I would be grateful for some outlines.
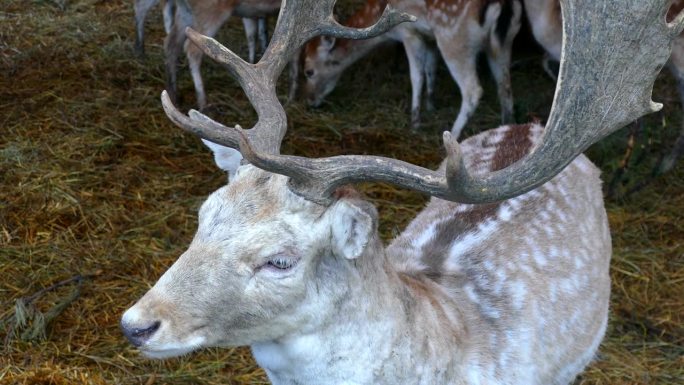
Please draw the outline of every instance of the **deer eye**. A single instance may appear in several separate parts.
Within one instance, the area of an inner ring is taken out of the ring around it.
[[[269,260],[267,263],[268,266],[276,269],[283,270],[287,270],[293,267],[297,262],[297,260],[293,258],[281,257],[276,257],[274,258]]]

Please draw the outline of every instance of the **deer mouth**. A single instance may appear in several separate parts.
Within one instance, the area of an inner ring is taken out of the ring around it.
[[[141,354],[148,358],[157,359],[163,359],[181,356],[191,353],[205,346],[204,345],[205,338],[198,336],[190,337],[186,342],[166,343],[161,344],[157,343],[150,343],[142,345],[138,348]]]
[[[309,98],[307,99],[308,105],[309,107],[314,108],[320,108],[323,103],[324,98]]]
[[[160,350],[152,349],[140,348],[139,350],[141,354],[148,358],[155,359],[164,359],[181,356],[188,354],[198,349],[200,346],[192,347],[181,348],[161,349]]]

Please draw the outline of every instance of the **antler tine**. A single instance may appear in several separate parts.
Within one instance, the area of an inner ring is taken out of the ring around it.
[[[679,15],[671,24],[664,23],[670,0],[612,0],[598,2],[594,0],[562,0],[564,35],[562,61],[553,107],[541,143],[526,157],[506,168],[477,178],[468,173],[457,141],[447,132],[443,135],[448,157],[444,175],[398,160],[372,156],[342,156],[318,159],[271,155],[252,151],[246,142],[241,145],[242,154],[251,162],[261,168],[292,177],[289,184],[295,192],[313,201],[325,204],[336,187],[348,183],[367,181],[382,181],[420,191],[444,199],[468,203],[481,203],[502,200],[521,194],[541,185],[553,177],[590,145],[645,114],[659,110],[662,106],[651,101],[652,86],[658,73],[669,58],[673,40],[684,29],[684,15]]]
[[[189,118],[176,109],[167,97],[162,94],[162,103],[169,118],[180,127],[210,141],[232,147],[238,147],[239,137],[242,132],[257,151],[273,154],[279,153],[281,143],[287,129],[287,118],[285,112],[276,95],[276,82],[288,61],[306,41],[320,34],[351,38],[369,38],[383,33],[401,22],[416,20],[413,16],[398,12],[388,7],[375,25],[362,29],[357,29],[341,26],[334,19],[332,14],[335,0],[283,0],[279,17],[272,40],[260,61],[256,64],[249,64],[214,39],[187,28],[185,35],[207,55],[217,61],[226,65],[233,76],[237,79],[257,113],[258,120],[254,127],[248,130],[225,126],[195,111],[191,113]]]
[[[189,111],[189,117],[180,112],[173,104],[167,92],[163,91],[161,95],[162,106],[170,120],[179,127],[202,138],[234,148],[239,147],[239,132],[243,130],[234,127],[228,127],[221,124],[194,110]]]

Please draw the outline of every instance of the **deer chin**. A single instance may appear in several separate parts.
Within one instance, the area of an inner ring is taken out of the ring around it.
[[[140,347],[139,350],[141,354],[148,358],[155,359],[164,359],[181,356],[185,355],[204,347],[205,338],[201,336],[190,337],[186,342],[168,343],[161,344],[153,343],[146,344]]]
[[[324,102],[325,96],[318,96],[316,97],[311,97],[307,98],[307,103],[309,107],[314,108],[320,108]]]

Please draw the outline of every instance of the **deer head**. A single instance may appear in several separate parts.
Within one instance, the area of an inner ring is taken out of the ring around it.
[[[346,66],[341,63],[348,61],[348,51],[344,48],[336,49],[336,39],[331,37],[323,36],[314,39],[305,45],[304,73],[305,77],[304,92],[306,98],[309,105],[313,107],[319,107],[322,103],[325,97],[331,93],[335,88]]]
[[[334,0],[284,1],[273,39],[260,62],[250,65],[214,40],[187,29],[188,37],[209,56],[229,66],[257,111],[258,121],[252,129],[225,126],[193,110],[186,116],[178,111],[163,92],[162,104],[173,123],[209,141],[239,150],[250,164],[241,165],[228,185],[211,194],[200,210],[198,231],[189,248],[144,297],[123,315],[122,328],[131,341],[150,357],[176,356],[201,347],[250,344],[280,338],[292,331],[316,326],[329,321],[329,310],[338,299],[384,272],[381,265],[365,276],[350,273],[354,264],[381,264],[383,260],[363,257],[378,255],[377,214],[372,206],[340,187],[362,181],[384,181],[452,201],[471,202],[492,202],[519,195],[548,181],[591,144],[642,115],[660,108],[650,98],[653,81],[669,55],[671,43],[684,27],[682,14],[671,25],[665,22],[669,1],[613,0],[614,6],[591,0],[563,0],[564,52],[554,105],[541,143],[529,154],[507,168],[476,178],[467,171],[458,143],[445,131],[446,166],[437,172],[394,159],[372,156],[342,156],[314,159],[279,154],[287,125],[285,112],[276,97],[275,82],[292,53],[315,35],[325,34],[341,38],[372,37],[412,17],[386,9],[378,23],[362,30],[339,26],[331,16]]]
[[[348,290],[348,283],[340,279],[349,263],[369,251],[377,248],[377,214],[373,206],[359,199],[351,190],[339,189],[330,204],[322,205],[296,194],[287,187],[289,178],[248,165],[239,166],[239,158],[232,149],[212,143],[218,141],[214,139],[206,144],[214,151],[217,164],[231,175],[229,184],[210,195],[200,210],[198,231],[189,248],[144,297],[123,315],[122,328],[129,340],[148,356],[158,358],[180,355],[201,347],[243,345],[283,336],[305,324],[316,325],[326,319],[317,309],[330,306]],[[331,16],[334,1],[284,3],[272,42],[259,63],[253,65],[246,63],[216,42],[188,29],[188,37],[212,57],[228,62],[257,109],[260,118],[254,128],[243,132],[245,140],[260,151],[277,153],[287,126],[285,113],[276,96],[275,81],[292,53],[306,41],[322,32],[344,37],[362,37],[376,35],[399,23],[413,18],[388,9],[375,26],[360,30],[339,26]],[[196,112],[191,115],[209,126],[218,124]],[[295,22],[294,15],[308,15],[303,22]],[[190,123],[189,118],[173,112],[174,117]],[[229,134],[223,139],[241,140]]]
[[[377,216],[373,207],[353,196],[340,197],[328,208],[309,201],[289,191],[286,177],[263,171],[249,164],[240,168],[228,185],[212,193],[200,209],[198,230],[189,248],[144,297],[123,316],[123,323],[127,336],[146,355],[157,358],[180,355],[202,346],[235,346],[279,338],[301,329],[302,325],[319,326],[326,318],[319,309],[332,307],[346,291],[344,280],[339,279],[345,270],[346,262],[358,258],[377,241],[376,232]]]
[[[385,39],[381,36],[371,40],[358,42],[347,40],[340,41],[334,37],[328,36],[319,36],[306,43],[304,50],[304,73],[305,77],[304,94],[309,105],[313,107],[319,107],[327,95],[333,91],[345,69],[363,56]],[[367,0],[361,9],[348,18],[345,24],[351,27],[357,28],[369,25],[376,21],[387,4],[387,0]]]

